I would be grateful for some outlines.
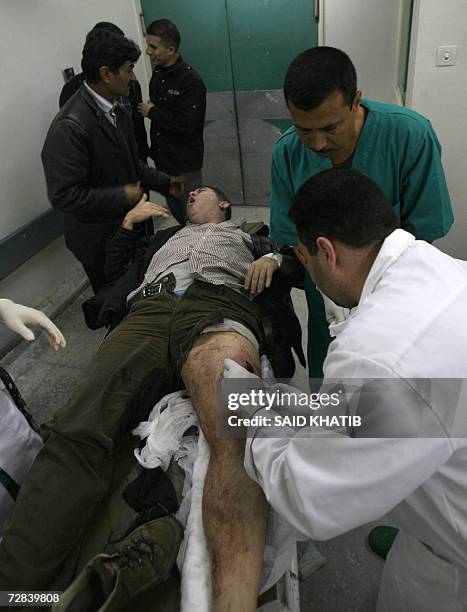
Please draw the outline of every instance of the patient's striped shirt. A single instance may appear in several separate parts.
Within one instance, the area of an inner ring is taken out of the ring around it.
[[[168,240],[166,244],[155,253],[145,273],[143,283],[135,290],[128,295],[128,300],[143,288],[166,274],[170,268],[177,278],[177,264],[187,263],[181,267],[183,288],[178,281],[176,289],[186,289],[191,283],[184,273],[188,263],[190,276],[215,285],[224,284],[243,293],[243,283],[248,270],[254,259],[252,252],[253,247],[250,235],[241,229],[242,222],[235,220],[229,220],[221,223],[191,224],[180,230]]]

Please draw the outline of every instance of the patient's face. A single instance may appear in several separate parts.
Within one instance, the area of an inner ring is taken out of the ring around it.
[[[187,201],[187,214],[190,222],[195,224],[212,223],[219,223],[225,220],[225,215],[220,205],[218,196],[213,190],[208,187],[200,187],[190,192]]]

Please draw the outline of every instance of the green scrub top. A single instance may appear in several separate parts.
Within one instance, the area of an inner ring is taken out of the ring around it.
[[[360,171],[374,180],[385,194],[400,220],[402,228],[411,233],[418,239],[432,241],[446,235],[453,222],[453,215],[441,160],[441,147],[429,121],[414,111],[394,105],[362,98],[361,103],[368,112],[353,156],[351,168]],[[302,145],[293,126],[283,134],[274,147],[272,159],[272,176],[270,210],[270,222],[271,238],[284,245],[297,245],[296,227],[288,217],[288,212],[293,202],[294,195],[307,178],[321,171],[332,167],[331,160],[319,156]],[[310,377],[317,378],[322,376],[322,366],[330,340],[322,299],[307,273],[305,277],[305,289],[309,311],[308,328],[308,357]]]

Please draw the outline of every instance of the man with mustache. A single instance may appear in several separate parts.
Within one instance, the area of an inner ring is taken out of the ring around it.
[[[363,98],[357,87],[357,75],[350,58],[341,50],[324,46],[306,50],[294,59],[287,70],[284,83],[284,94],[293,124],[280,138],[274,148],[272,162],[272,181],[270,222],[271,238],[284,245],[297,246],[296,230],[288,215],[298,188],[311,176],[327,168],[350,168],[360,171],[374,180],[384,192],[401,223],[401,227],[421,239],[431,242],[446,235],[454,219],[441,161],[441,148],[429,121],[412,110]],[[310,378],[322,377],[322,366],[330,340],[323,302],[308,274],[305,272],[305,289],[309,312],[308,360]],[[269,266],[275,266],[274,260],[270,260]]]

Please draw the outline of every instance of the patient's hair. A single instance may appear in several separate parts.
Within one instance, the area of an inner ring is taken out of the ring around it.
[[[226,221],[231,219],[232,211],[232,207],[230,201],[230,200],[222,190],[214,186],[208,185],[203,185],[203,187],[211,189],[215,193],[217,197],[219,202],[224,201],[229,202],[229,207],[225,209],[224,208],[225,217]]]
[[[99,69],[106,65],[112,72],[117,73],[122,65],[127,61],[136,62],[142,52],[132,40],[105,30],[100,30],[87,37],[83,50],[81,66],[86,80],[93,85],[100,81]]]
[[[286,73],[284,83],[284,94],[286,103],[292,102],[298,109],[306,111],[317,108],[326,98],[337,92],[341,93],[346,104],[351,107],[357,91],[357,77],[355,67],[347,54],[340,50],[332,47],[322,46],[306,50],[296,57],[289,66]]]
[[[146,35],[158,36],[165,47],[173,46],[177,51],[181,42],[180,34],[175,24],[167,19],[159,19],[150,23],[146,30]]]
[[[298,235],[301,241],[308,249],[311,255],[317,254],[316,239],[321,236],[338,241],[350,247],[359,248],[367,247],[376,242],[381,242],[399,226],[399,221],[382,191],[374,181],[356,170],[332,168],[315,174],[304,183],[298,191],[289,215],[296,226]]]

